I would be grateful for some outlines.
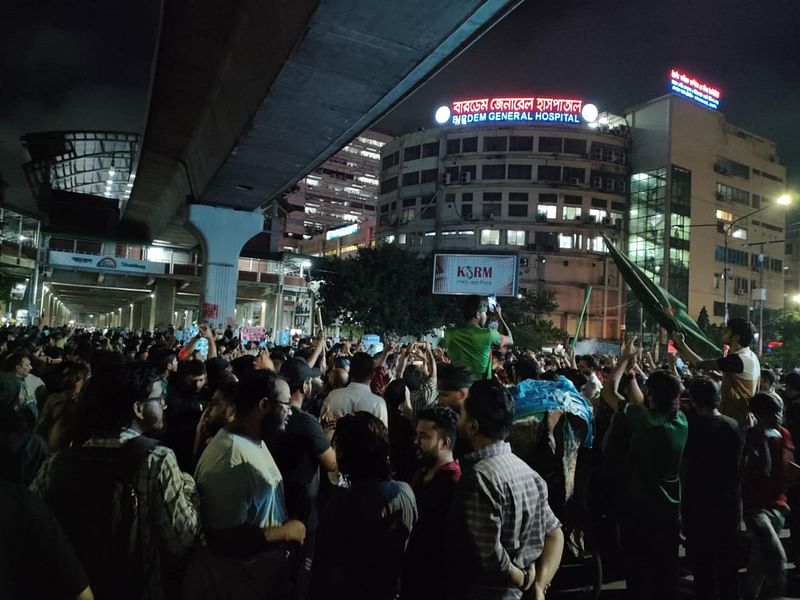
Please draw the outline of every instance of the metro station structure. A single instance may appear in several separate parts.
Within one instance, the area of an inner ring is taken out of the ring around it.
[[[295,184],[335,154],[512,10],[519,2],[502,0],[440,4],[413,0],[370,11],[359,1],[264,3],[253,0],[232,6],[206,0],[187,6],[182,2],[164,3],[142,131],[98,131],[79,129],[67,123],[58,131],[19,131],[26,159],[12,168],[24,169],[28,186],[12,185],[3,190],[4,242],[0,268],[22,299],[6,302],[7,318],[34,321],[44,315],[53,322],[71,320],[86,326],[116,326],[140,329],[207,321],[216,326],[258,324],[275,331],[293,328],[308,330],[310,311],[306,280],[308,259],[283,242]],[[4,240],[14,219],[14,239]]]

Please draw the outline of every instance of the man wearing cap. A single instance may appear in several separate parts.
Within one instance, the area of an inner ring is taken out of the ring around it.
[[[473,382],[473,374],[467,367],[451,364],[443,364],[438,366],[437,389],[438,398],[436,403],[440,406],[445,406],[454,409],[456,413],[460,414]],[[460,459],[471,451],[467,441],[460,437],[456,437],[453,447],[453,453],[456,459]]]
[[[284,432],[266,441],[283,477],[286,502],[290,518],[302,521],[306,527],[306,537],[299,562],[294,597],[298,599],[307,596],[318,520],[317,509],[317,496],[319,489],[319,466],[331,473],[336,470],[336,459],[328,437],[317,419],[302,409],[303,401],[311,389],[311,380],[320,375],[320,369],[312,368],[303,358],[290,358],[282,365],[281,375],[289,385],[291,412]]]
[[[496,305],[495,311],[498,321],[498,328],[486,328],[487,316],[487,306],[481,302],[480,296],[474,294],[465,298],[463,308],[464,326],[447,329],[439,342],[439,347],[446,349],[452,363],[466,366],[473,372],[475,379],[488,379],[492,378],[491,359],[492,346],[500,346],[513,345],[513,338],[502,316],[500,305]]]
[[[469,392],[469,390],[474,380],[473,374],[467,367],[451,364],[443,364],[438,365],[437,388],[437,402],[439,405],[451,407],[459,413]]]

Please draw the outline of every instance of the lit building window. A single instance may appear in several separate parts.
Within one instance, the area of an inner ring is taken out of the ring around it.
[[[732,230],[731,235],[734,238],[742,240],[747,240],[748,234],[747,229],[743,228],[736,228]]]
[[[384,240],[387,244],[391,244],[394,243],[395,239],[395,235],[387,235]]]
[[[573,236],[569,234],[565,234],[562,233],[558,235],[559,240],[559,248],[564,249],[570,249],[574,248],[574,243]]]
[[[599,223],[600,222],[607,217],[607,211],[600,209],[595,209],[593,208],[588,211],[590,216],[594,217],[595,221]]]
[[[590,250],[594,252],[605,253],[607,252],[606,246],[602,236],[596,236],[591,239],[590,246]]]
[[[558,207],[555,205],[539,204],[537,210],[537,214],[545,217],[548,219],[556,219]]]
[[[483,245],[500,245],[500,230],[494,229],[482,229],[481,232],[481,236],[480,243]]]
[[[164,263],[168,263],[172,252],[170,249],[161,248],[153,247],[148,247],[146,253],[146,260],[153,262]]]
[[[404,233],[402,233],[398,235],[398,243],[403,245],[406,244],[406,234]]]
[[[716,219],[730,222],[734,220],[732,213],[722,210],[716,209]]]
[[[582,213],[582,208],[574,206],[565,206],[563,210],[563,218],[566,220],[575,220],[580,218]]]
[[[507,241],[508,245],[525,246],[525,230],[507,230]]]

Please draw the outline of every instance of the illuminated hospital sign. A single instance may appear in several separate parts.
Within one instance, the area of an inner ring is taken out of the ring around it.
[[[584,104],[583,100],[531,96],[524,97],[487,98],[455,101],[449,106],[440,106],[435,113],[436,123],[457,126],[497,122],[531,122],[577,124],[596,121],[599,112],[594,104]]]
[[[670,81],[671,91],[696,102],[708,108],[716,110],[719,106],[721,91],[717,88],[709,85],[691,76],[676,69],[670,69]]]

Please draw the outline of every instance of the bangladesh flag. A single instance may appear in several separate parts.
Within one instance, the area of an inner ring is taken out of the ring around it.
[[[688,346],[699,355],[705,357],[721,356],[721,350],[708,340],[696,323],[689,315],[685,305],[653,281],[623,253],[617,249],[611,241],[604,235],[604,241],[622,276],[636,297],[663,328],[669,332],[678,331],[684,334]]]

